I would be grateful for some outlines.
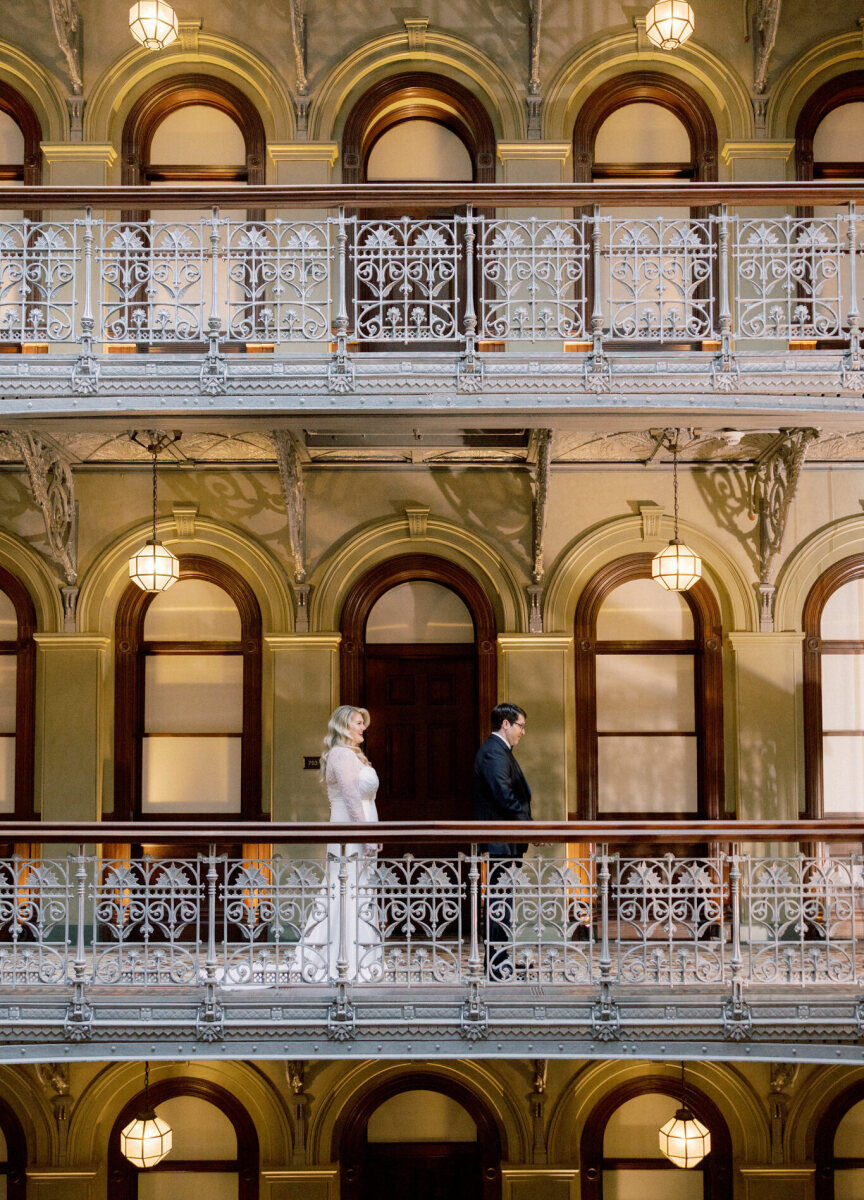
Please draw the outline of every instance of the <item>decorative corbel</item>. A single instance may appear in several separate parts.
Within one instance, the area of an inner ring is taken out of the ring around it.
[[[532,1162],[536,1164],[547,1163],[547,1149],[545,1135],[545,1111],[548,1065],[548,1059],[539,1059],[532,1062],[534,1074],[533,1083],[533,1090],[529,1096],[529,1102],[532,1120]]]
[[[529,72],[526,102],[527,110],[527,136],[529,141],[540,140],[542,135],[542,116],[543,98],[541,94],[540,59],[542,12],[543,0],[529,0]]]
[[[293,1166],[305,1166],[307,1159],[308,1116],[309,1098],[305,1091],[306,1062],[301,1060],[290,1060],[285,1063],[286,1079],[293,1095],[295,1131],[294,1138]]]
[[[541,601],[543,592],[544,562],[544,544],[548,502],[548,491],[552,444],[552,431],[548,429],[536,429],[531,432],[527,459],[531,468],[532,512],[532,583],[527,589],[529,598],[529,633],[543,633]]]
[[[308,91],[307,56],[307,30],[305,13],[301,5],[301,0],[289,0],[289,11],[295,67],[296,85],[296,94],[294,99],[296,123],[296,137],[298,141],[305,141],[308,137],[308,112],[310,100]]]
[[[771,1125],[771,1165],[781,1165],[784,1161],[784,1138],[788,1106],[790,1102],[788,1091],[794,1084],[799,1071],[799,1064],[777,1062],[770,1065],[770,1082],[769,1109]]]
[[[781,549],[791,504],[797,490],[800,474],[809,446],[820,435],[817,429],[805,427],[796,429],[783,429],[757,460],[753,471],[751,486],[751,507],[757,518],[759,562],[759,591],[761,600],[760,629],[764,632],[773,632],[774,626],[773,608],[775,591],[774,576],[774,563]]]
[[[757,0],[754,15],[754,31],[753,35],[754,53],[754,90],[757,96],[766,92],[771,55],[775,45],[779,24],[782,0]]]
[[[48,555],[62,573],[66,586],[62,588],[64,611],[64,629],[74,631],[78,568],[77,554],[78,508],[75,497],[73,472],[70,465],[56,449],[46,444],[34,434],[18,429],[6,430],[6,435],[20,454],[28,475],[32,495],[42,512],[49,548]]]
[[[309,587],[306,582],[305,539],[305,525],[306,505],[303,475],[303,452],[297,439],[290,431],[282,429],[273,431],[271,435],[276,449],[280,481],[288,523],[289,542],[293,563],[293,574],[297,599],[297,610],[295,628],[297,632],[308,632],[308,603]]]
[[[67,1163],[67,1147],[68,1131],[72,1098],[70,1091],[70,1077],[69,1064],[65,1062],[48,1062],[35,1065],[36,1075],[43,1090],[50,1100],[58,1133],[58,1162],[61,1167]]]
[[[409,55],[423,56],[426,52],[426,41],[429,23],[429,18],[424,16],[403,17],[403,24],[405,28],[407,37]]]
[[[81,32],[82,22],[77,0],[50,0],[53,25],[60,50],[65,57],[74,96],[80,96],[83,92]]]

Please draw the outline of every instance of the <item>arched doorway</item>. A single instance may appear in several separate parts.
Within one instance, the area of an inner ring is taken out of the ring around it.
[[[831,1102],[819,1118],[814,1137],[815,1179],[815,1200],[841,1200],[859,1195],[864,1184],[864,1158],[861,1154],[861,1140],[864,1127],[864,1081],[858,1081],[841,1093]]]
[[[341,1200],[378,1200],[382,1196],[410,1196],[412,1200],[501,1200],[501,1135],[491,1114],[475,1094],[458,1081],[417,1071],[386,1081],[365,1095],[338,1128],[334,1155],[341,1163]]]
[[[409,554],[381,563],[355,584],[345,602],[342,615],[341,674],[341,701],[367,707],[373,717],[365,745],[381,781],[378,799],[379,816],[386,820],[463,820],[472,818],[471,781],[474,750],[486,733],[486,725],[496,697],[495,615],[487,594],[466,569],[433,555]]]

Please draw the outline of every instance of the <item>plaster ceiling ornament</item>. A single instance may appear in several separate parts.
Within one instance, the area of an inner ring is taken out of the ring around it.
[[[652,44],[663,50],[676,50],[693,35],[695,25],[693,10],[685,0],[659,0],[646,15],[646,35]]]
[[[163,49],[177,40],[179,36],[178,20],[174,9],[164,0],[138,0],[129,9],[129,23],[130,31],[137,42],[147,49],[155,50]]]

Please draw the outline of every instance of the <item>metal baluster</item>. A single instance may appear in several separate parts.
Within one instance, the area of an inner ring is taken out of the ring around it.
[[[217,962],[216,947],[216,914],[217,882],[218,876],[215,844],[210,844],[208,852],[207,888],[207,953],[205,963],[205,982],[209,985],[215,984]]]
[[[93,246],[94,238],[93,231],[92,210],[88,207],[85,213],[83,239],[83,280],[84,292],[81,319],[81,330],[82,352],[85,357],[92,356],[94,327],[93,304]]]
[[[337,970],[337,979],[339,983],[345,983],[348,978],[349,965],[348,952],[348,878],[349,874],[348,865],[348,858],[345,852],[345,846],[341,845],[339,853],[338,884],[339,888],[339,915],[340,925],[336,966]],[[328,936],[333,937],[331,929]]]
[[[468,967],[468,975],[470,980],[476,980],[480,978],[482,973],[482,961],[479,944],[479,895],[480,863],[477,844],[472,844],[470,849],[469,864],[470,932]]]
[[[733,324],[730,303],[729,218],[727,205],[721,204],[718,219],[719,236],[718,255],[719,293],[719,328],[721,344],[721,358],[724,363],[729,361],[732,351]]]
[[[220,335],[219,291],[218,286],[219,213],[218,208],[214,207],[211,214],[210,243],[211,289],[211,308],[208,321],[209,353],[212,357],[218,355]]]
[[[608,985],[611,978],[611,960],[609,930],[609,902],[610,868],[607,847],[603,846],[599,854],[599,866],[598,877],[600,888],[601,916],[601,940],[599,964],[601,985]]]
[[[741,869],[740,846],[734,843],[732,853],[729,857],[730,865],[731,927],[731,953],[730,964],[732,975],[733,992],[739,992],[743,984],[743,961],[741,941]]]
[[[860,352],[861,348],[860,316],[858,307],[857,284],[857,212],[855,202],[848,202],[848,232],[847,236],[849,260],[849,287],[850,293],[847,320],[849,330],[850,348],[849,355],[851,369],[861,370]]]
[[[340,206],[338,217],[337,242],[338,277],[338,307],[336,316],[335,327],[337,342],[337,360],[343,361],[347,353],[347,338],[349,323],[347,305],[347,232],[345,211],[344,207]]]
[[[474,301],[474,250],[476,238],[474,227],[475,218],[473,212],[473,206],[469,205],[466,212],[465,239],[466,267],[466,293],[464,323],[465,353],[469,358],[474,354],[476,344],[477,326],[477,318]]]
[[[83,845],[79,845],[76,860],[75,878],[76,882],[76,917],[77,923],[75,956],[73,964],[73,976],[76,986],[83,985],[86,968],[85,926],[86,918],[86,887],[87,871]]]
[[[600,359],[603,354],[603,317],[601,271],[601,241],[600,209],[598,205],[594,205],[592,211],[592,260],[593,294],[592,315],[591,320],[594,357]],[[587,219],[583,214],[583,222]]]

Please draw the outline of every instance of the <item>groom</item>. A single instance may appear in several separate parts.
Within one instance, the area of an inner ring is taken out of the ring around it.
[[[526,715],[523,709],[510,702],[503,702],[494,708],[491,715],[491,735],[478,750],[474,765],[473,787],[476,819],[488,821],[531,821],[531,791],[513,752],[525,733]],[[487,885],[489,900],[487,907],[488,929],[487,962],[490,978],[497,980],[511,979],[514,969],[511,925],[513,909],[512,886],[513,877],[528,847],[527,843],[494,842],[486,847],[490,861]]]

